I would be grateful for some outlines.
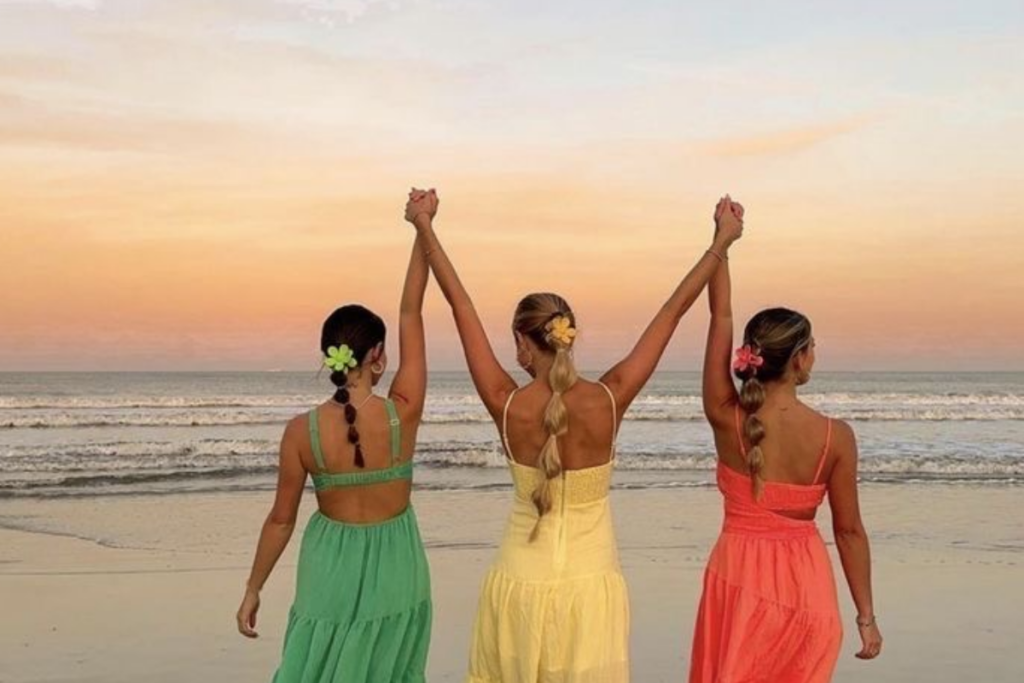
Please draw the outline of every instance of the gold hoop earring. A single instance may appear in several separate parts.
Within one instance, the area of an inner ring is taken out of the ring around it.
[[[378,375],[382,375],[387,367],[382,364],[378,362],[371,365],[371,370],[374,374]]]

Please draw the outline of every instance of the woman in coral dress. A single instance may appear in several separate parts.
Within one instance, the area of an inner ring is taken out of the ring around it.
[[[717,481],[724,498],[725,515],[722,531],[708,562],[692,647],[690,683],[735,683],[761,681],[775,683],[825,683],[831,680],[840,649],[842,630],[833,573],[827,549],[814,521],[815,512],[828,495],[832,513],[836,543],[858,614],[855,622],[863,644],[856,656],[870,660],[880,653],[882,641],[873,608],[868,540],[860,517],[857,492],[857,451],[852,430],[845,423],[825,417],[798,400],[797,387],[809,381],[816,356],[809,319],[794,311],[777,307],[757,313],[746,325],[743,344],[732,361],[732,326],[729,271],[726,263],[715,272],[709,287],[711,320],[705,360],[703,386],[705,412],[712,425],[718,454]],[[716,217],[731,213],[742,216],[742,207],[726,198],[717,206]],[[737,393],[730,370],[743,382]]]

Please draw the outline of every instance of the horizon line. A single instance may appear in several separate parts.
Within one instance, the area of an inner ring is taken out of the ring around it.
[[[302,369],[260,369],[256,370],[234,369],[165,369],[153,370],[131,369],[99,369],[93,370],[71,369],[44,369],[16,370],[0,368],[0,374],[67,374],[71,375],[98,374],[287,374],[319,374],[315,371]],[[1024,367],[1012,369],[905,369],[885,369],[871,368],[818,370],[823,374],[934,374],[1017,374],[1024,373]],[[656,369],[654,373],[676,373],[703,374],[701,369]],[[465,368],[428,369],[428,373],[456,373],[470,375],[469,370]],[[579,373],[594,374],[608,371],[607,369],[577,368]],[[393,375],[393,371],[388,371],[386,375]]]

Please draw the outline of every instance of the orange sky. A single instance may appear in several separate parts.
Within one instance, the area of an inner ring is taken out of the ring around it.
[[[319,323],[336,304],[359,300],[393,321],[413,231],[399,219],[409,184],[434,184],[443,196],[439,231],[507,360],[509,316],[520,294],[552,288],[572,300],[581,319],[581,365],[600,367],[619,357],[710,240],[710,212],[720,193],[730,192],[748,207],[747,234],[732,256],[738,316],[775,303],[798,307],[814,319],[823,367],[837,369],[1022,369],[1024,265],[1022,166],[1014,150],[1024,148],[1023,86],[1006,75],[1022,61],[1004,44],[965,39],[958,54],[981,69],[969,78],[954,65],[921,63],[904,44],[874,36],[865,63],[829,72],[808,56],[841,65],[860,50],[854,37],[825,44],[799,36],[720,56],[662,55],[653,63],[613,45],[592,58],[609,60],[608,74],[576,71],[564,59],[586,60],[588,44],[568,41],[491,54],[481,44],[430,56],[407,9],[356,12],[332,23],[292,15],[279,3],[242,5],[222,0],[212,3],[159,3],[135,12],[125,3],[0,5],[0,113],[0,369],[215,369],[316,368]],[[427,306],[432,364],[438,368],[461,367],[460,352],[442,298],[431,288]],[[706,324],[703,299],[684,323],[665,366],[696,369]],[[482,10],[472,16],[431,16],[437,30],[457,32],[461,20],[495,28],[498,18]],[[188,21],[188,9],[210,13],[205,32]],[[404,48],[384,48],[396,34],[409,34]]]

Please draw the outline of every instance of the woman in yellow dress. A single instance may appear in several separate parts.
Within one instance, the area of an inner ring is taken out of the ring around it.
[[[629,612],[627,590],[619,565],[608,497],[617,429],[622,416],[653,372],[676,327],[742,232],[742,221],[731,214],[721,220],[713,242],[650,323],[629,355],[594,383],[578,377],[571,354],[576,340],[576,317],[566,300],[553,293],[530,294],[519,302],[513,321],[518,361],[534,380],[520,388],[498,362],[471,300],[433,230],[436,195],[413,190],[407,208],[407,217],[416,227],[432,270],[452,310],[475,387],[499,428],[514,483],[513,505],[499,554],[484,580],[474,630],[467,683],[619,683],[629,681]]]

